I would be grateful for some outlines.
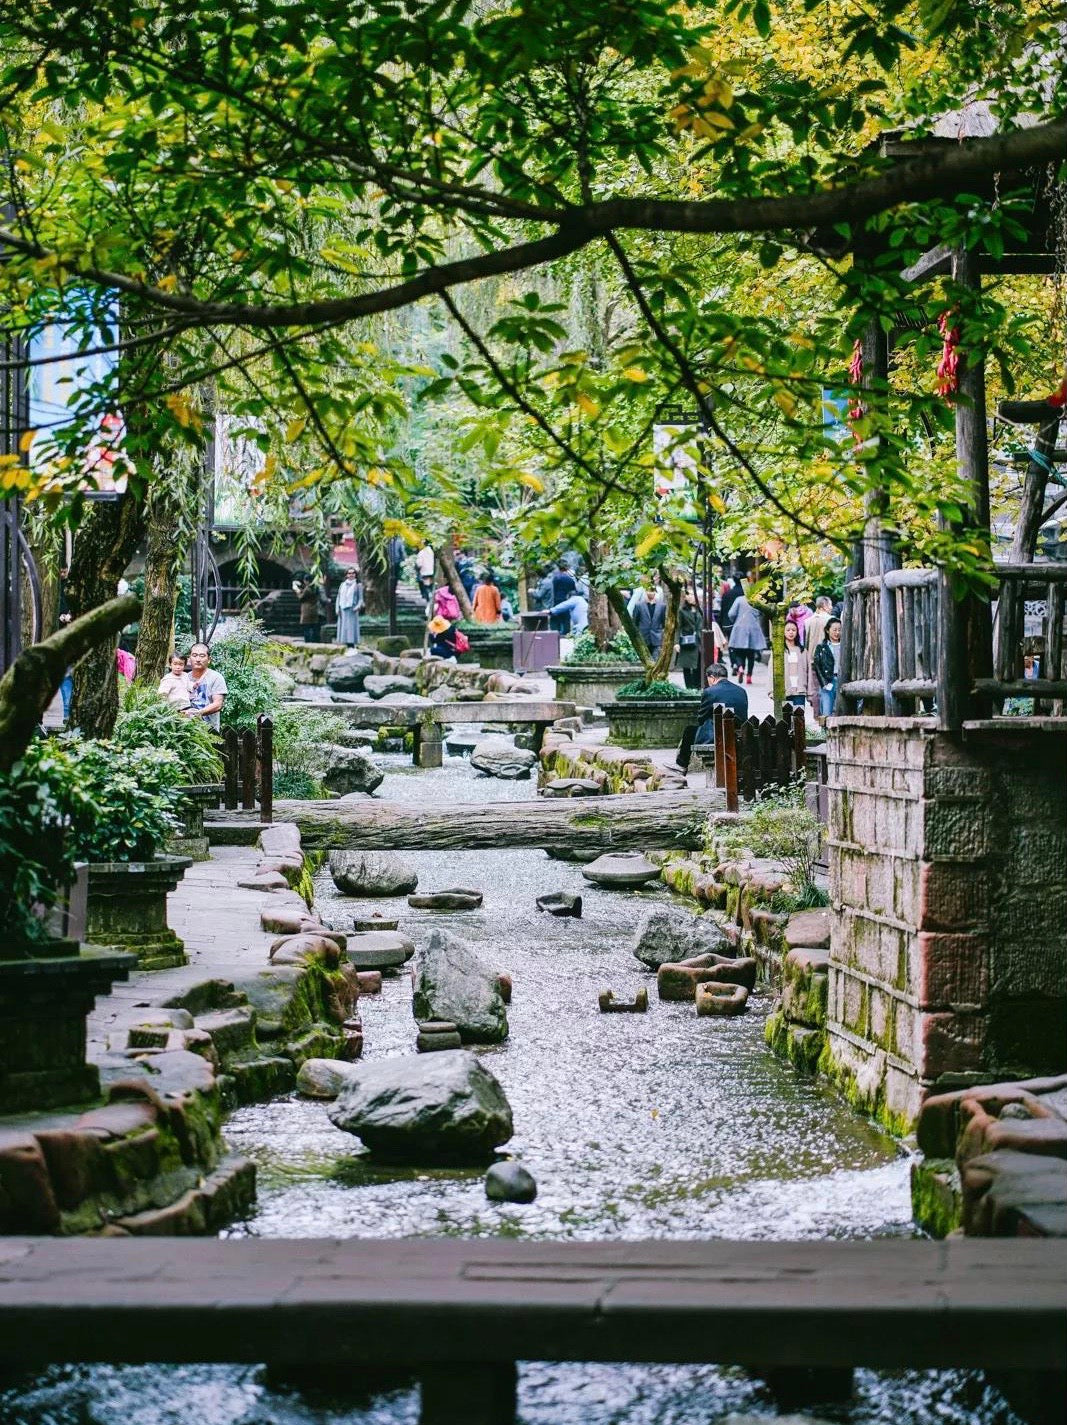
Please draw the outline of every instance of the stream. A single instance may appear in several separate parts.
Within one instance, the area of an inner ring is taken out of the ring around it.
[[[497,851],[400,853],[418,869],[420,892],[463,884],[485,893],[481,910],[455,913],[412,911],[403,898],[360,903],[337,894],[326,870],[316,880],[317,909],[341,926],[357,907],[399,913],[402,929],[418,942],[430,925],[443,926],[476,945],[484,960],[514,977],[509,1040],[477,1052],[502,1084],[514,1111],[515,1135],[504,1151],[535,1174],[539,1197],[526,1207],[487,1201],[480,1169],[409,1170],[371,1164],[357,1140],[330,1125],[324,1104],[292,1097],[235,1111],[224,1130],[229,1144],[258,1163],[258,1208],[228,1234],[270,1237],[500,1236],[575,1240],[645,1238],[823,1239],[912,1236],[907,1155],[826,1089],[773,1058],[762,1039],[772,995],[759,988],[744,1017],[697,1019],[691,1004],[662,1003],[629,946],[642,910],[669,897],[665,889],[619,892],[591,887],[578,867],[530,849]],[[269,1382],[260,1367],[56,1367],[20,1391],[0,1391],[0,1421],[28,1425],[311,1425],[415,1425],[419,1414],[415,1386],[364,1399],[288,1391]],[[741,1370],[720,1367],[533,1363],[520,1368],[519,1419],[523,1425],[711,1425],[777,1414],[767,1387]],[[976,1372],[856,1372],[856,1394],[848,1406],[822,1407],[810,1416],[856,1425],[1016,1425],[1016,1417]],[[530,798],[535,786],[481,778],[463,759],[447,758],[442,770],[415,772],[408,757],[387,756],[383,800],[439,802]],[[360,1000],[367,1059],[415,1051],[410,979],[386,979],[382,995]],[[535,896],[550,891],[578,891],[585,900],[582,920],[557,919],[536,911]],[[647,1015],[601,1015],[596,998],[602,988],[629,999],[642,984],[653,988]]]

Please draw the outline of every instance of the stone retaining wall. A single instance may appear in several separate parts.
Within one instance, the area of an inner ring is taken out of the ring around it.
[[[830,877],[835,912],[829,972],[828,1043],[822,1066],[855,1103],[901,1133],[912,1128],[926,1093],[999,1078],[1058,1071],[1067,1065],[1067,737],[1020,728],[950,736],[914,719],[842,718],[831,724],[828,753]]]
[[[552,781],[563,779],[578,779],[595,783],[598,793],[628,793],[682,788],[686,785],[685,778],[655,765],[646,753],[615,747],[582,743],[573,739],[572,733],[554,728],[547,730],[542,746],[538,785],[543,788]]]

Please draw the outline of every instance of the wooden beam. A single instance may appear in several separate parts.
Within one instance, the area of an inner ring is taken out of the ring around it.
[[[901,277],[904,282],[912,284],[928,280],[948,274],[952,267],[952,249],[942,244],[927,251],[915,264],[901,272]]]
[[[755,1367],[996,1368],[1061,1371],[1067,1352],[1067,1241],[1050,1239],[773,1242],[687,1241],[573,1242],[504,1240],[58,1239],[7,1238],[0,1249],[0,1363],[22,1369],[77,1362],[200,1362],[427,1366],[531,1360],[714,1362]]]
[[[706,818],[723,810],[726,799],[713,791],[678,791],[575,798],[536,798],[515,802],[440,805],[387,803],[370,798],[363,802],[274,801],[274,821],[291,821],[299,827],[304,850],[381,849],[413,850],[492,849],[521,847],[598,852],[616,849],[703,848]]]

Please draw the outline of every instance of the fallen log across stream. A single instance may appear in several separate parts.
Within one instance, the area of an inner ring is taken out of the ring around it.
[[[274,802],[274,820],[296,823],[300,830],[304,850],[444,850],[538,848],[555,851],[603,851],[623,849],[698,849],[703,846],[706,821],[710,814],[727,819],[722,793],[696,790],[652,792],[579,798],[535,799],[519,802],[460,804],[434,807],[380,802],[368,797],[366,802],[348,803],[283,800]]]

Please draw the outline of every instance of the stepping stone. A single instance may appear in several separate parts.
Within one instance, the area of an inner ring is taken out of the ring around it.
[[[457,1049],[463,1045],[457,1026],[453,1023],[446,1021],[422,1021],[418,1023],[418,1031],[416,1045],[418,1052],[423,1053]]]
[[[357,987],[359,995],[375,995],[381,993],[382,987],[382,976],[380,970],[365,970],[356,972]]]
[[[483,892],[459,887],[423,894],[412,894],[407,897],[408,906],[418,909],[441,910],[470,910],[479,908],[483,901]]]
[[[369,917],[353,917],[353,928],[358,933],[362,933],[379,931],[390,932],[397,931],[399,923],[398,919],[385,917],[375,914]]]
[[[639,887],[660,877],[660,868],[654,865],[640,852],[628,853],[606,853],[582,868],[582,876],[599,885],[622,889]]]
[[[405,964],[414,954],[415,946],[408,938],[395,932],[377,931],[348,936],[347,954],[350,961],[357,970],[377,970],[397,968]]]
[[[634,999],[629,1002],[616,1000],[613,992],[609,989],[601,991],[598,997],[599,1008],[602,1013],[643,1013],[647,1012],[649,1002],[647,989],[641,987],[636,993]]]
[[[560,918],[567,917],[580,918],[582,913],[582,896],[563,892],[553,892],[537,897],[535,902],[538,910]]]
[[[742,985],[711,981],[698,985],[695,994],[697,1016],[732,1016],[746,1012],[749,995],[748,989]]]

